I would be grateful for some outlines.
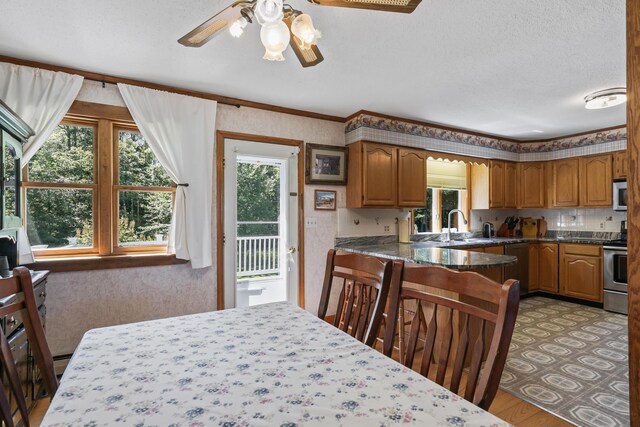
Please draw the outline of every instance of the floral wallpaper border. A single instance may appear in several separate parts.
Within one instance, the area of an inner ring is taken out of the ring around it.
[[[538,142],[534,141],[516,142],[508,141],[497,138],[483,137],[463,132],[406,122],[399,120],[381,117],[370,114],[362,113],[346,122],[345,129],[345,134],[363,127],[421,137],[430,138],[480,147],[489,148],[517,153],[533,153],[548,152],[594,145],[628,139],[626,127],[622,127],[610,130],[563,138],[555,139],[551,141]]]

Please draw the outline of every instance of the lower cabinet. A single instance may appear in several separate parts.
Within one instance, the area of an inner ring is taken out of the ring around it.
[[[558,244],[554,243],[539,243],[539,250],[538,285],[538,289],[542,291],[553,293],[558,293],[559,288],[558,283]]]
[[[496,267],[494,268],[480,269],[476,271],[484,276],[489,278],[499,283],[504,283],[504,267]],[[472,251],[504,255],[504,248],[503,244],[498,246],[492,246],[476,248],[468,249]]]
[[[592,245],[560,244],[560,294],[573,297],[596,302],[603,302],[603,269],[602,247]]]
[[[603,302],[603,268],[602,247],[595,245],[544,243],[530,243],[529,248],[529,291],[541,291],[596,302]]]

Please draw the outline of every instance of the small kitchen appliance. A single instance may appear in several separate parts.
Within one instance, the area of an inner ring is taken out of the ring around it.
[[[617,181],[613,182],[613,209],[617,211],[627,211],[627,180]]]
[[[493,237],[495,233],[493,224],[489,222],[485,222],[483,225],[483,238],[491,238]]]

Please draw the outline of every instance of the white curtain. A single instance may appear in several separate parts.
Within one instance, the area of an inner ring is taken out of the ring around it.
[[[177,185],[177,189],[169,239],[169,250],[174,252],[179,259],[190,260],[193,268],[204,268],[212,265],[212,249],[211,216],[213,153],[217,102],[177,94],[122,84],[117,84],[127,106],[146,141],[162,165]]]
[[[34,130],[35,134],[23,145],[22,166],[26,165],[31,158],[44,143],[61,121],[75,99],[82,85],[83,77],[60,72],[56,72],[0,62],[0,99]],[[18,261],[21,264],[34,262],[27,234],[22,227],[18,234]]]
[[[0,99],[34,130],[35,134],[23,147],[22,166],[26,165],[51,134],[56,127],[61,121],[75,99],[82,85],[83,77],[60,72],[56,72],[0,62]]]

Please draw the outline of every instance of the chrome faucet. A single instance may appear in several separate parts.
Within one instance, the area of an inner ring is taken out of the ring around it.
[[[459,209],[454,209],[449,212],[448,216],[447,227],[447,237],[446,241],[448,242],[451,241],[451,230],[450,232],[451,215],[455,212],[457,212],[461,215],[465,225],[468,223],[468,222],[465,217],[463,212]]]

